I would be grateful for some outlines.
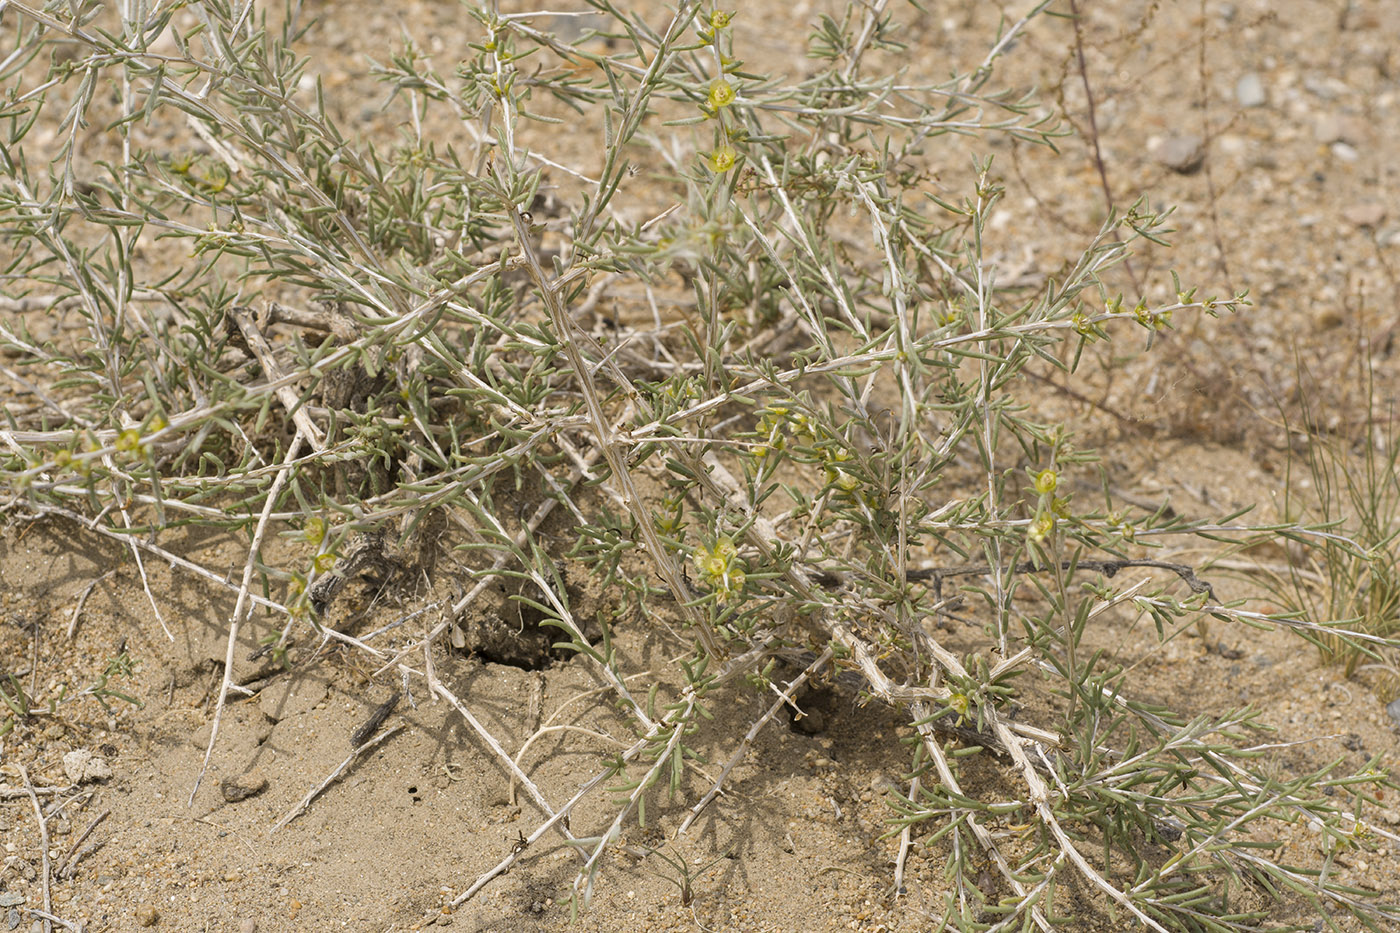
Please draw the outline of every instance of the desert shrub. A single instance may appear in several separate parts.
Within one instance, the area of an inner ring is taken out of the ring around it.
[[[854,679],[859,699],[898,707],[909,720],[913,759],[891,818],[901,866],[913,843],[947,860],[946,923],[960,929],[1051,927],[1067,914],[1066,885],[1096,892],[1111,910],[1155,929],[1254,929],[1269,910],[1237,907],[1239,885],[1373,920],[1395,913],[1257,843],[1259,828],[1312,821],[1339,847],[1365,837],[1364,802],[1386,774],[1318,772],[1281,781],[1259,764],[1257,713],[1238,709],[1190,719],[1135,698],[1122,669],[1084,643],[1095,617],[1120,605],[1151,615],[1161,633],[1197,617],[1250,618],[1162,552],[1176,539],[1223,530],[1090,497],[1066,480],[1095,477],[1093,453],[1043,410],[1043,388],[1024,374],[1052,367],[1072,383],[1085,345],[1148,338],[1186,315],[1228,313],[1244,302],[1174,281],[1154,285],[1164,299],[1118,293],[1109,274],[1137,242],[1166,236],[1166,218],[1141,203],[1111,217],[1072,263],[1028,292],[997,287],[999,244],[988,228],[1002,194],[994,161],[966,155],[997,134],[1043,144],[1059,132],[1051,110],[996,87],[996,64],[1046,4],[1002,28],[975,69],[933,80],[904,53],[901,27],[882,3],[819,19],[807,40],[808,73],[789,81],[750,61],[745,16],[689,1],[639,10],[593,0],[586,17],[474,10],[474,43],[445,69],[407,35],[375,65],[398,136],[346,130],[305,40],[306,11],[212,2],[121,8],[78,0],[63,4],[7,3],[0,197],[7,302],[0,347],[32,391],[8,409],[0,474],[10,515],[70,519],[238,593],[229,640],[257,606],[283,620],[280,644],[308,633],[342,642],[454,704],[545,814],[534,832],[457,900],[471,896],[538,838],[558,831],[583,854],[574,892],[584,905],[611,846],[661,789],[690,793],[685,762],[718,747],[729,762],[677,831],[688,829],[761,728],[811,679]],[[456,616],[500,576],[607,685],[636,734],[584,787],[545,794],[422,659],[446,648]],[[321,624],[347,577],[423,567],[429,528],[451,529],[477,582],[392,649]],[[628,625],[667,626],[686,644],[674,688],[628,681],[635,664],[612,635]],[[233,581],[166,550],[162,534],[190,523],[243,536],[247,559]],[[755,687],[778,696],[745,734],[716,734],[709,709]],[[618,802],[612,820],[583,830],[566,820],[576,800],[606,787]],[[581,618],[564,581],[564,565],[584,565],[603,597],[594,618]],[[275,566],[264,547],[275,532],[301,537],[305,561]],[[965,778],[968,755],[992,756],[1006,779],[993,789]],[[537,534],[549,513],[566,514],[569,535]],[[1150,584],[1114,582],[1127,567],[1156,571]],[[218,705],[237,690],[227,666]]]

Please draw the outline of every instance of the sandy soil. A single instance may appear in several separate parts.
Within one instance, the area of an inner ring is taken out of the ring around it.
[[[139,666],[116,684],[142,703],[72,701],[0,738],[1,930],[20,925],[15,908],[42,904],[42,877],[52,870],[53,912],[92,931],[411,930],[433,925],[494,932],[565,929],[577,854],[548,836],[510,871],[456,911],[445,906],[538,825],[539,813],[454,709],[412,684],[383,727],[398,729],[283,828],[271,828],[350,754],[350,735],[401,685],[344,650],[294,647],[289,672],[271,654],[252,660],[271,623],[258,617],[237,645],[238,679],[256,692],[230,705],[209,773],[190,802],[217,694],[233,594],[170,567],[147,565],[167,637],[124,550],[71,524],[9,522],[0,533],[0,663],[40,699],[87,686],[124,650]],[[1272,519],[1290,446],[1279,419],[1303,390],[1339,431],[1359,418],[1358,358],[1375,363],[1377,401],[1393,404],[1400,383],[1392,354],[1400,233],[1394,153],[1400,145],[1400,61],[1393,37],[1400,1],[1086,4],[1085,48],[1103,176],[1097,170],[1071,23],[1049,18],[1036,24],[1003,63],[1010,84],[1040,87],[1084,133],[1060,141],[1060,155],[998,140],[983,144],[1011,192],[993,230],[1006,279],[1051,276],[1103,219],[1105,177],[1117,203],[1178,204],[1174,251],[1140,255],[1123,277],[1156,297],[1169,293],[1169,267],[1209,294],[1249,289],[1254,307],[1221,321],[1183,321],[1149,356],[1129,339],[1089,365],[1095,397],[1068,396],[1047,382],[1042,402],[1073,422],[1083,445],[1100,449],[1114,488],[1143,502],[1169,495],[1179,512],[1205,517],[1255,502],[1260,520]],[[942,910],[942,864],[916,857],[898,897],[891,890],[895,842],[884,838],[884,795],[907,766],[902,719],[834,684],[806,695],[807,722],[767,727],[719,800],[683,839],[671,835],[717,766],[698,766],[675,802],[656,794],[645,829],[628,828],[580,930],[925,930]],[[1213,627],[1159,644],[1149,624],[1107,617],[1095,643],[1134,667],[1138,694],[1191,713],[1253,703],[1290,739],[1316,737],[1282,756],[1280,767],[1297,774],[1326,762],[1400,764],[1397,724],[1384,712],[1390,686],[1319,665],[1316,654],[1290,635]],[[544,723],[592,731],[548,734],[525,751],[522,765],[550,798],[564,799],[597,773],[603,755],[629,732],[580,663],[562,660],[535,672],[451,652],[435,659],[439,674],[513,754]],[[388,134],[363,62],[403,27],[444,58],[474,27],[456,4],[326,3],[307,40],[347,123],[366,133]],[[999,15],[995,3],[933,4],[908,32],[920,64],[939,74],[978,59]],[[798,32],[824,5],[743,7],[749,54],[800,66]],[[427,592],[353,593],[336,621],[364,634],[458,587],[448,560]],[[1385,843],[1337,864],[1341,877],[1400,897],[1400,852]],[[669,632],[638,624],[618,636],[636,671],[665,671],[686,646]],[[163,546],[208,568],[241,568],[242,543],[177,531],[161,537]],[[111,777],[72,787],[63,756],[81,748],[104,759]],[[714,713],[740,733],[769,700],[740,691]],[[951,145],[936,157],[941,183],[967,184],[969,155]],[[665,865],[643,846],[686,860],[696,874],[688,906]],[[49,838],[45,854],[19,767],[41,791]],[[611,817],[604,793],[575,812],[576,832]],[[1315,862],[1319,841],[1301,827],[1284,840],[1291,855]],[[1086,900],[1075,930],[1124,929]],[[490,626],[506,605],[503,595],[476,610],[472,624]],[[1216,586],[1228,597],[1255,593],[1222,571]],[[1319,377],[1300,390],[1296,359]],[[1279,922],[1311,920],[1280,907]]]

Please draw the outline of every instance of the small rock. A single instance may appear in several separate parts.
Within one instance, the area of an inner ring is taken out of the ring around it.
[[[1314,124],[1314,136],[1320,143],[1329,144],[1344,140],[1346,135],[1341,119],[1335,114],[1325,113],[1318,116]]]
[[[1331,101],[1350,93],[1350,88],[1346,83],[1332,76],[1321,76],[1309,74],[1303,77],[1302,83],[1304,88],[1309,92],[1323,100]]]
[[[105,759],[94,755],[88,749],[78,749],[63,755],[63,769],[71,783],[78,784],[105,781],[112,777],[112,771]]]
[[[17,928],[22,920],[18,909],[11,908],[8,912],[6,921],[8,930],[13,930]]]
[[[1343,210],[1343,218],[1355,226],[1364,227],[1378,227],[1386,218],[1386,209],[1382,203],[1373,201],[1356,203]]]
[[[1199,170],[1205,160],[1206,152],[1203,137],[1191,134],[1178,135],[1174,134],[1162,140],[1156,149],[1156,159],[1161,164],[1180,174],[1191,174]]]
[[[136,908],[135,914],[138,924],[142,927],[151,927],[157,924],[159,920],[159,914],[153,906],[149,905],[142,905]]]
[[[870,785],[870,789],[877,794],[897,793],[899,790],[898,785],[886,775],[882,774],[872,779]]]
[[[1338,141],[1334,143],[1329,147],[1334,157],[1343,162],[1354,162],[1358,160],[1360,155],[1357,149],[1351,145],[1345,142]]]
[[[1321,332],[1329,331],[1341,326],[1345,319],[1340,308],[1330,305],[1325,305],[1315,310],[1313,314],[1314,330]]]
[[[1243,75],[1237,82],[1235,90],[1238,103],[1243,108],[1254,108],[1262,106],[1267,102],[1267,96],[1261,79],[1258,74],[1250,72]]]
[[[231,803],[236,803],[257,795],[266,790],[269,785],[268,779],[264,776],[255,774],[229,777],[222,780],[220,784],[220,792],[226,802]]]
[[[0,893],[0,907],[16,907],[25,903],[25,896],[21,894],[13,892]]]
[[[258,924],[256,920],[252,918],[245,918],[240,921],[239,929],[239,933],[256,933],[258,928]]]
[[[1329,112],[1318,115],[1314,123],[1314,134],[1316,139],[1323,144],[1341,143],[1356,144],[1362,141],[1366,134],[1366,126],[1354,118]]]
[[[1386,712],[1398,726],[1400,724],[1400,699],[1396,699],[1386,706]]]

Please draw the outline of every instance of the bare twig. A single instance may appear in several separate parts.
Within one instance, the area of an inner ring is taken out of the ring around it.
[[[69,641],[73,638],[77,627],[80,614],[87,599],[96,586],[116,573],[117,568],[112,568],[93,580],[85,587],[72,612],[66,634]]]
[[[105,819],[110,815],[111,811],[107,809],[94,818],[83,832],[75,839],[61,860],[55,875],[62,879],[66,879],[73,874],[79,861],[89,850],[79,851],[80,846]]]
[[[362,756],[405,728],[401,725],[391,728],[354,749],[327,777],[310,791],[286,814],[269,829],[269,834],[275,833],[307,810],[312,802],[333,783],[338,780],[353,763]]]
[[[16,766],[19,771],[32,804],[40,834],[42,894],[45,915],[44,924],[45,933],[52,933],[52,916],[51,871],[49,853],[49,837],[46,817],[39,802],[37,794],[24,764],[16,762]]]
[[[74,790],[74,784],[65,786],[44,786],[36,787],[28,786],[24,788],[0,788],[0,800],[7,800],[33,796],[56,796],[68,793]]]
[[[252,608],[251,591],[254,571],[268,524],[269,515],[290,475],[290,462],[294,461],[306,436],[299,431],[288,448],[283,467],[274,480],[250,543],[238,596],[229,625],[223,674],[209,741],[200,770],[193,784],[188,802],[191,806],[208,767],[217,738],[228,695],[231,690],[246,691],[234,683],[233,673],[238,630]]]
[[[272,348],[256,324],[252,309],[240,306],[228,308],[228,315],[246,342],[249,349],[257,359],[268,379],[276,383],[283,378],[283,374],[275,359]],[[325,433],[320,426],[312,422],[296,392],[288,385],[276,389],[276,395],[310,447],[317,453],[323,453],[326,445]]]
[[[718,796],[728,775],[743,758],[749,746],[764,726],[786,706],[791,704],[796,693],[814,675],[824,668],[833,657],[833,649],[829,646],[779,693],[778,697],[750,727],[722,768],[712,787],[692,808],[676,831],[677,836],[683,835],[705,808]]]

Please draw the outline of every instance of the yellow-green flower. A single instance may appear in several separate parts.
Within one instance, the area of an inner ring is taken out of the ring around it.
[[[710,26],[716,30],[725,28],[729,26],[734,14],[730,12],[715,10],[710,17]]]
[[[948,704],[950,709],[958,714],[957,724],[960,725],[964,722],[968,714],[970,707],[970,700],[968,696],[962,693],[953,693],[948,700]]]
[[[303,538],[312,545],[318,547],[325,538],[328,530],[328,523],[320,517],[312,517],[305,524],[303,530]]]
[[[715,174],[722,174],[733,168],[737,160],[737,154],[734,148],[728,144],[724,144],[712,152],[708,159],[708,165]]]
[[[860,480],[856,476],[842,469],[837,468],[834,472],[833,483],[844,492],[848,493],[852,492],[860,486]]]
[[[711,548],[698,548],[693,559],[697,572],[704,582],[718,592],[720,599],[725,601],[743,590],[746,580],[746,574],[736,546],[729,537],[721,537]]]
[[[1056,518],[1052,512],[1042,512],[1032,521],[1029,533],[1032,540],[1037,543],[1043,542],[1055,528]]]
[[[710,84],[708,98],[708,106],[711,111],[717,111],[732,104],[736,98],[737,93],[733,85],[723,78],[717,78]]]
[[[1034,488],[1038,495],[1048,495],[1052,493],[1056,490],[1058,483],[1058,479],[1056,471],[1052,469],[1045,469],[1036,474],[1034,481]]]

